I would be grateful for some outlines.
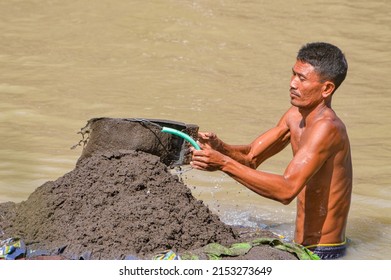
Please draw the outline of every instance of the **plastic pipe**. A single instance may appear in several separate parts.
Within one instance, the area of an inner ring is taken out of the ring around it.
[[[187,134],[175,129],[166,127],[163,127],[161,131],[167,133],[175,135],[180,137],[184,139],[190,143],[196,150],[201,150],[200,146],[196,143],[196,141]]]

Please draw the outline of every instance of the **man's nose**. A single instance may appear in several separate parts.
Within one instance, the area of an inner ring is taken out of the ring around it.
[[[290,82],[290,88],[296,89],[297,87],[297,80],[298,80],[297,76],[293,75]]]

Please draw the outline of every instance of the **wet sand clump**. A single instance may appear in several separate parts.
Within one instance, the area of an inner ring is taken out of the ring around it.
[[[169,249],[179,252],[200,247],[213,242],[228,244],[238,237],[233,229],[219,220],[218,216],[212,213],[203,203],[192,196],[190,189],[181,182],[178,177],[171,174],[168,169],[157,156],[138,151],[119,151],[115,152],[97,153],[79,162],[75,169],[54,181],[50,181],[37,188],[26,201],[17,204],[7,203],[0,206],[0,213],[3,218],[0,222],[0,227],[9,236],[21,236],[28,245],[32,248],[49,250],[53,254],[58,251],[68,258],[77,258],[86,254],[92,259],[122,259],[129,255],[140,258],[149,257],[155,253]]]

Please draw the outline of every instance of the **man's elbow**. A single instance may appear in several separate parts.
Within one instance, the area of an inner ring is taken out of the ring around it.
[[[280,199],[279,202],[280,202],[284,205],[289,205],[295,198],[295,196],[291,197],[289,197]]]
[[[302,188],[301,186],[296,186],[291,182],[289,183],[286,177],[285,179],[286,181],[288,186],[285,187],[286,190],[284,194],[280,197],[279,202],[280,202],[284,205],[289,205],[297,196]]]

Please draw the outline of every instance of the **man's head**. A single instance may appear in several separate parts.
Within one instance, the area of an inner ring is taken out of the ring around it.
[[[297,56],[297,60],[307,63],[313,66],[315,70],[321,78],[322,82],[327,80],[333,82],[335,86],[334,92],[338,88],[345,78],[347,73],[348,65],[345,57],[341,50],[337,47],[331,44],[322,42],[317,42],[313,43],[309,43],[303,46],[299,51]]]

